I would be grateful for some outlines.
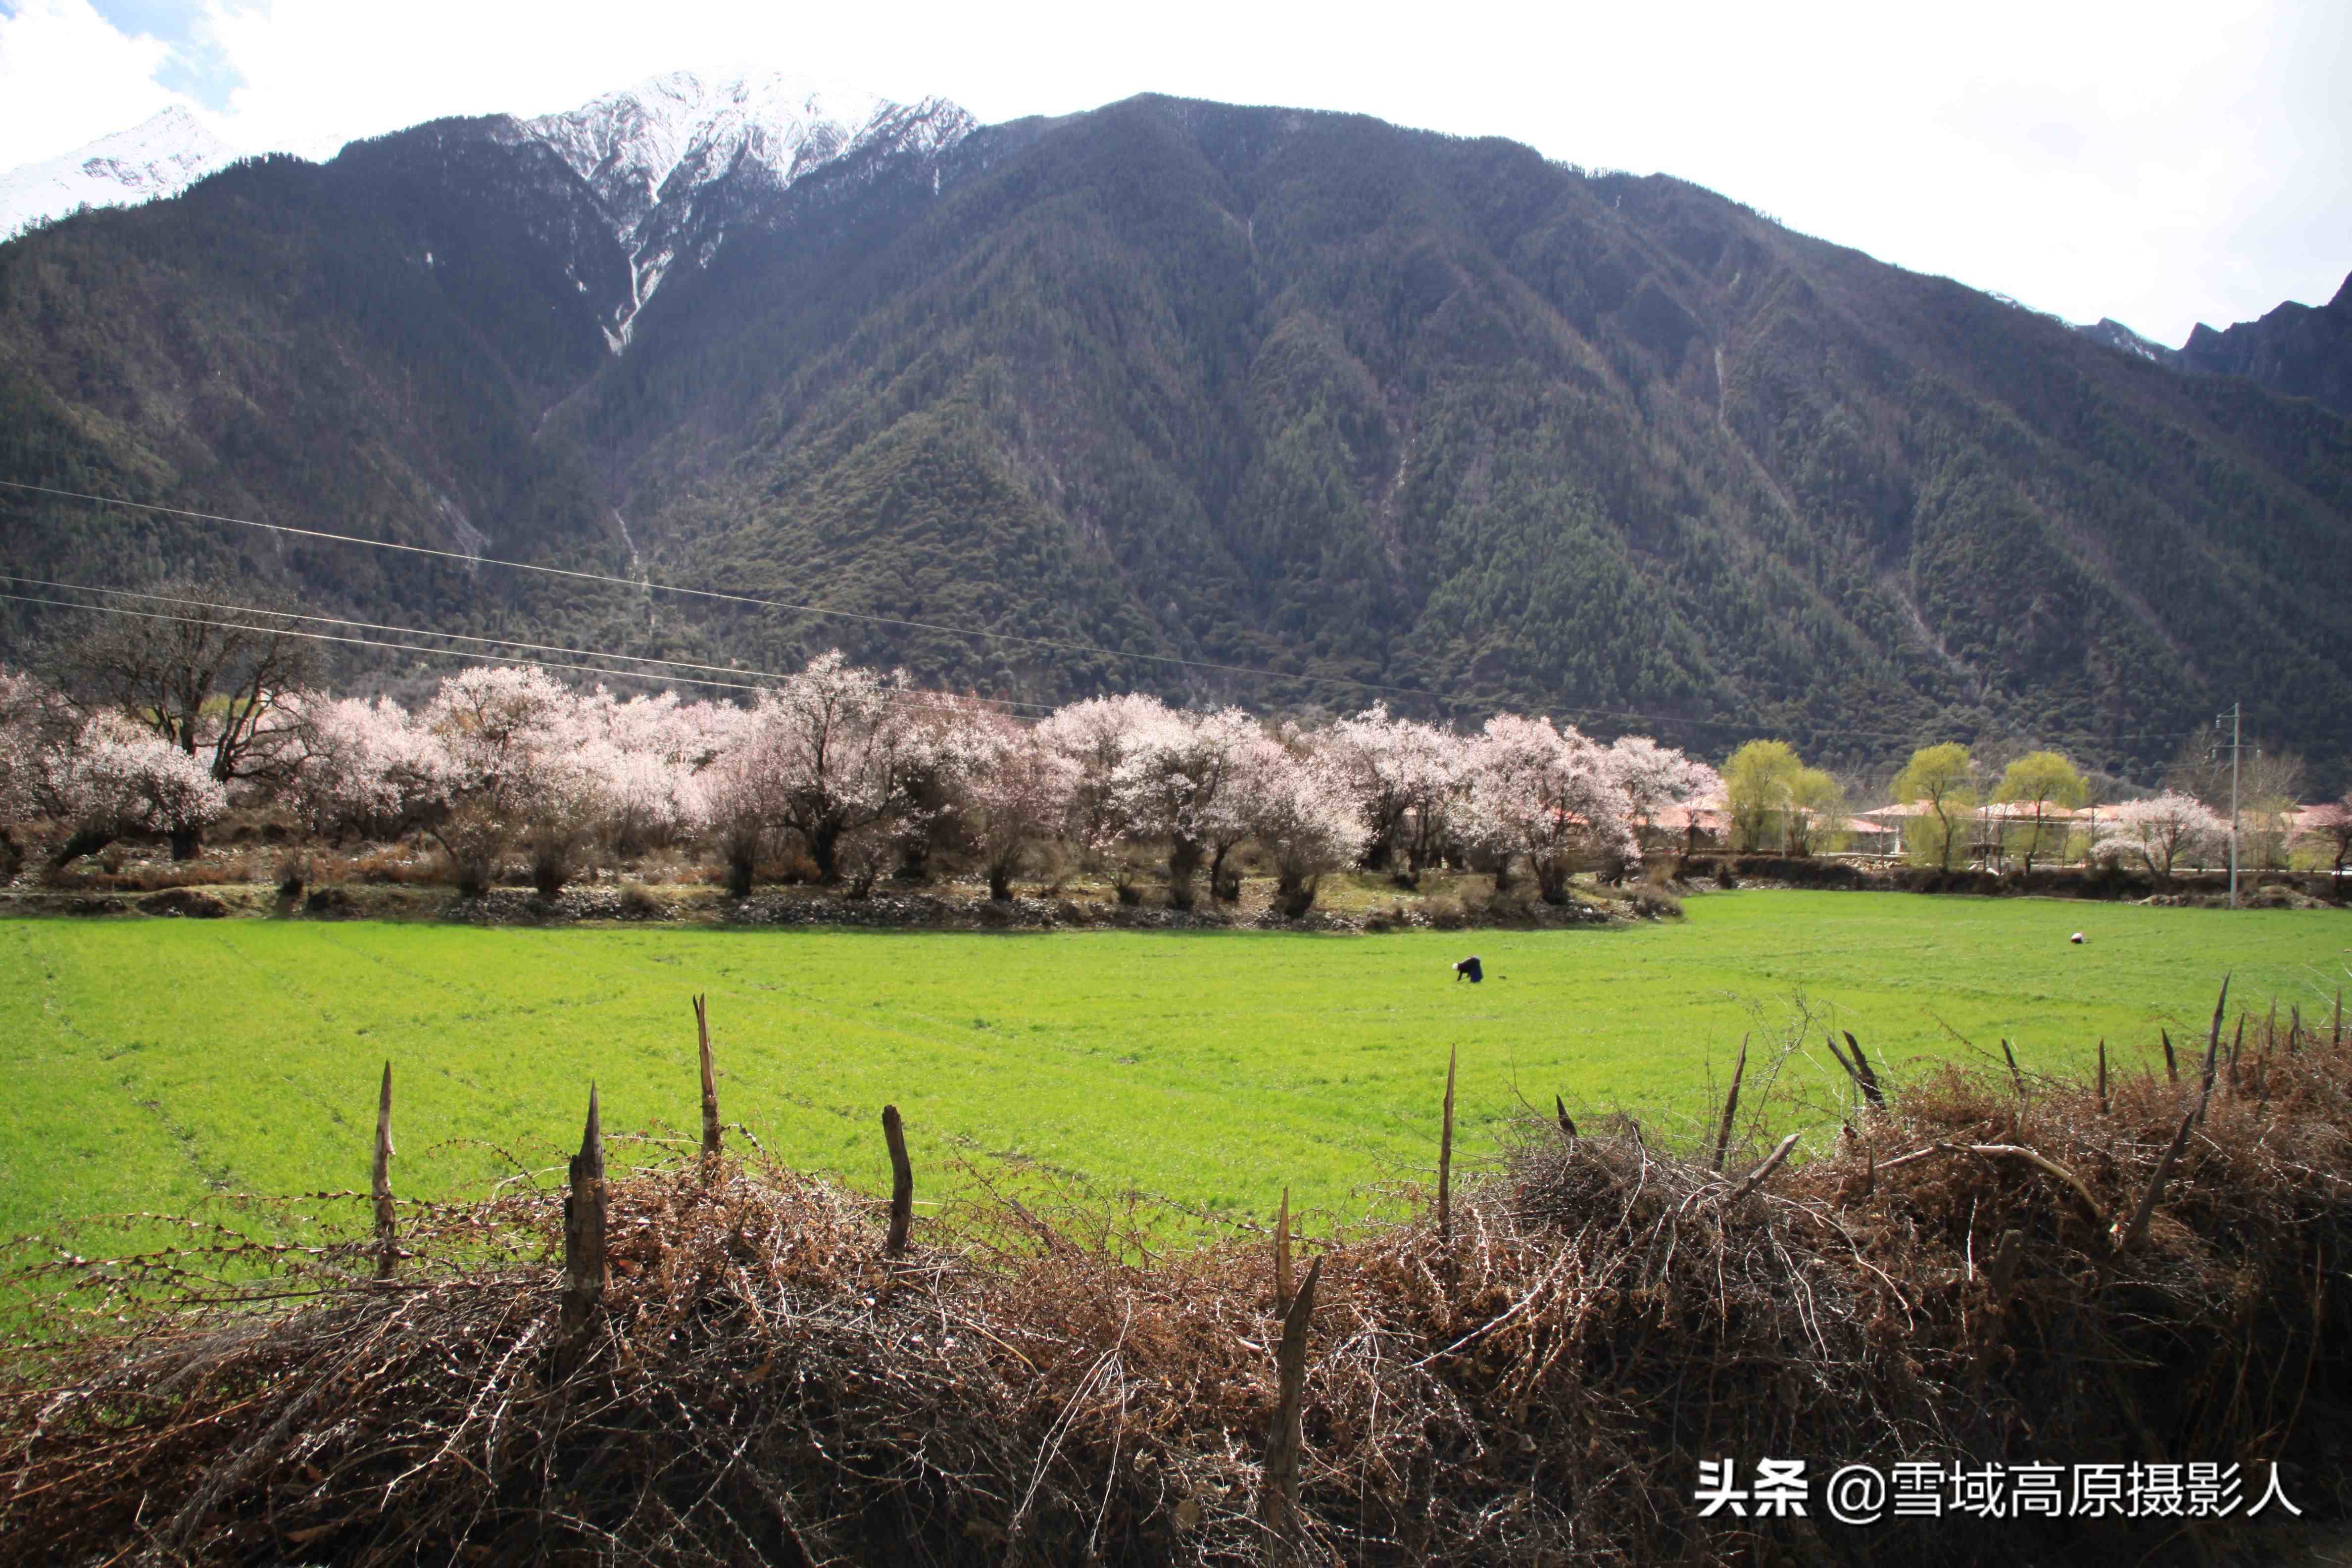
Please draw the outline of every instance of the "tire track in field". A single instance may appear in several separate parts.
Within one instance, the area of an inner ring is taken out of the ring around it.
[[[164,1147],[175,1152],[201,1188],[216,1194],[229,1190],[232,1166],[221,1162],[207,1162],[205,1146],[192,1128],[177,1118],[155,1093],[150,1091],[135,1065],[111,1076],[111,1090],[121,1093],[136,1120],[152,1123],[164,1134]],[[44,1008],[60,1031],[90,1047],[94,1063],[114,1063],[140,1049],[139,1046],[108,1045],[78,1026],[57,1000],[58,972],[54,966],[44,966]]]

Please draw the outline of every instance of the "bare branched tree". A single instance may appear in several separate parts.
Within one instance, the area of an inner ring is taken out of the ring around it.
[[[268,596],[259,590],[184,581],[159,589],[138,616],[108,616],[67,648],[60,672],[72,694],[87,704],[114,708],[143,723],[192,756],[202,756],[212,777],[225,784],[240,778],[270,776],[287,765],[289,749],[298,737],[288,696],[313,684],[318,675],[314,644],[291,633],[272,613]],[[218,606],[257,605],[253,611]]]
[[[305,727],[297,696],[317,679],[316,647],[271,613],[270,597],[260,589],[179,581],[139,602],[139,614],[108,615],[67,647],[58,662],[59,683],[86,711],[117,710],[202,763],[211,778],[225,785],[242,779],[280,782],[300,761]],[[194,853],[194,842],[182,844],[183,830],[173,830],[174,856]]]

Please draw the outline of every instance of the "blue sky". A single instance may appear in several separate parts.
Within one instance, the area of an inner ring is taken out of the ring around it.
[[[231,90],[244,82],[242,77],[204,25],[205,7],[194,0],[92,0],[93,9],[116,30],[126,35],[150,35],[172,46],[172,55],[164,67],[154,74],[156,84],[215,112],[227,110]]]
[[[765,68],[846,81],[893,97],[947,96],[987,121],[1087,109],[1140,91],[1354,111],[1461,134],[1509,136],[1568,163],[1687,177],[1810,232],[2080,321],[2108,315],[2176,345],[2195,322],[2247,320],[2287,299],[2325,302],[2352,266],[2352,3],[2282,0],[1971,0],[1968,5],[1821,0],[1800,5],[1683,0],[1669,7],[1551,0],[1534,5],[1203,0],[1139,9],[1085,0],[897,0],[888,7],[635,0],[0,0],[0,169],[56,155],[183,102],[237,148],[329,155],[344,141],[449,113],[548,112],[670,68]]]

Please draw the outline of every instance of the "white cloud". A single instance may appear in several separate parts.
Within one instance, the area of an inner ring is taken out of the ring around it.
[[[2261,313],[2284,297],[2325,300],[2352,261],[2352,7],[2268,0],[2147,0],[2127,9],[1995,0],[1929,8],[1853,0],[1810,5],[1492,4],[1447,9],[1370,0],[1345,9],[1211,0],[1181,10],[1071,3],[987,6],[901,0],[887,10],[696,0],[578,0],[561,8],[494,0],[211,0],[203,26],[242,82],[216,123],[231,143],[326,153],[343,140],[452,113],[547,112],[677,66],[757,66],[843,79],[898,98],[940,92],[987,120],[1081,110],[1140,91],[1351,110],[1458,133],[1509,135],[1563,161],[1679,174],[1773,214],[1797,228],[2082,321],[2110,313],[2173,343],[2200,317],[2219,324]],[[138,120],[165,100],[151,79],[164,47],[110,34],[80,0],[28,0],[0,32],[0,164],[48,154]],[[20,70],[38,102],[22,106],[7,71]]]
[[[129,127],[179,99],[152,79],[171,57],[169,45],[149,37],[127,37],[106,22],[86,0],[22,0],[13,15],[0,16],[0,171],[56,157],[99,137]]]

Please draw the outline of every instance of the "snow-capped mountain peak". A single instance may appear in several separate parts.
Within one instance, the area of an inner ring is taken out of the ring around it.
[[[763,163],[789,164],[801,149],[843,140],[871,121],[886,101],[858,89],[774,74],[715,75],[682,70],[650,79],[633,87],[602,96],[577,109],[523,121],[527,132],[552,147],[591,185],[616,220],[633,226],[655,207],[669,177],[682,163],[712,162],[711,154],[756,143]]]
[[[647,79],[572,110],[517,122],[520,134],[551,148],[593,190],[631,261],[632,296],[607,331],[616,353],[628,340],[632,321],[682,254],[706,263],[724,238],[726,215],[705,210],[704,193],[730,176],[765,194],[779,193],[806,174],[859,149],[937,153],[963,137],[975,124],[966,110],[939,99],[904,105],[844,84],[772,72],[705,72],[680,70]]]
[[[219,140],[186,109],[173,104],[132,128],[106,136],[58,158],[26,165],[0,175],[0,237],[11,234],[29,223],[65,215],[82,206],[129,205],[175,194],[243,155]]]

